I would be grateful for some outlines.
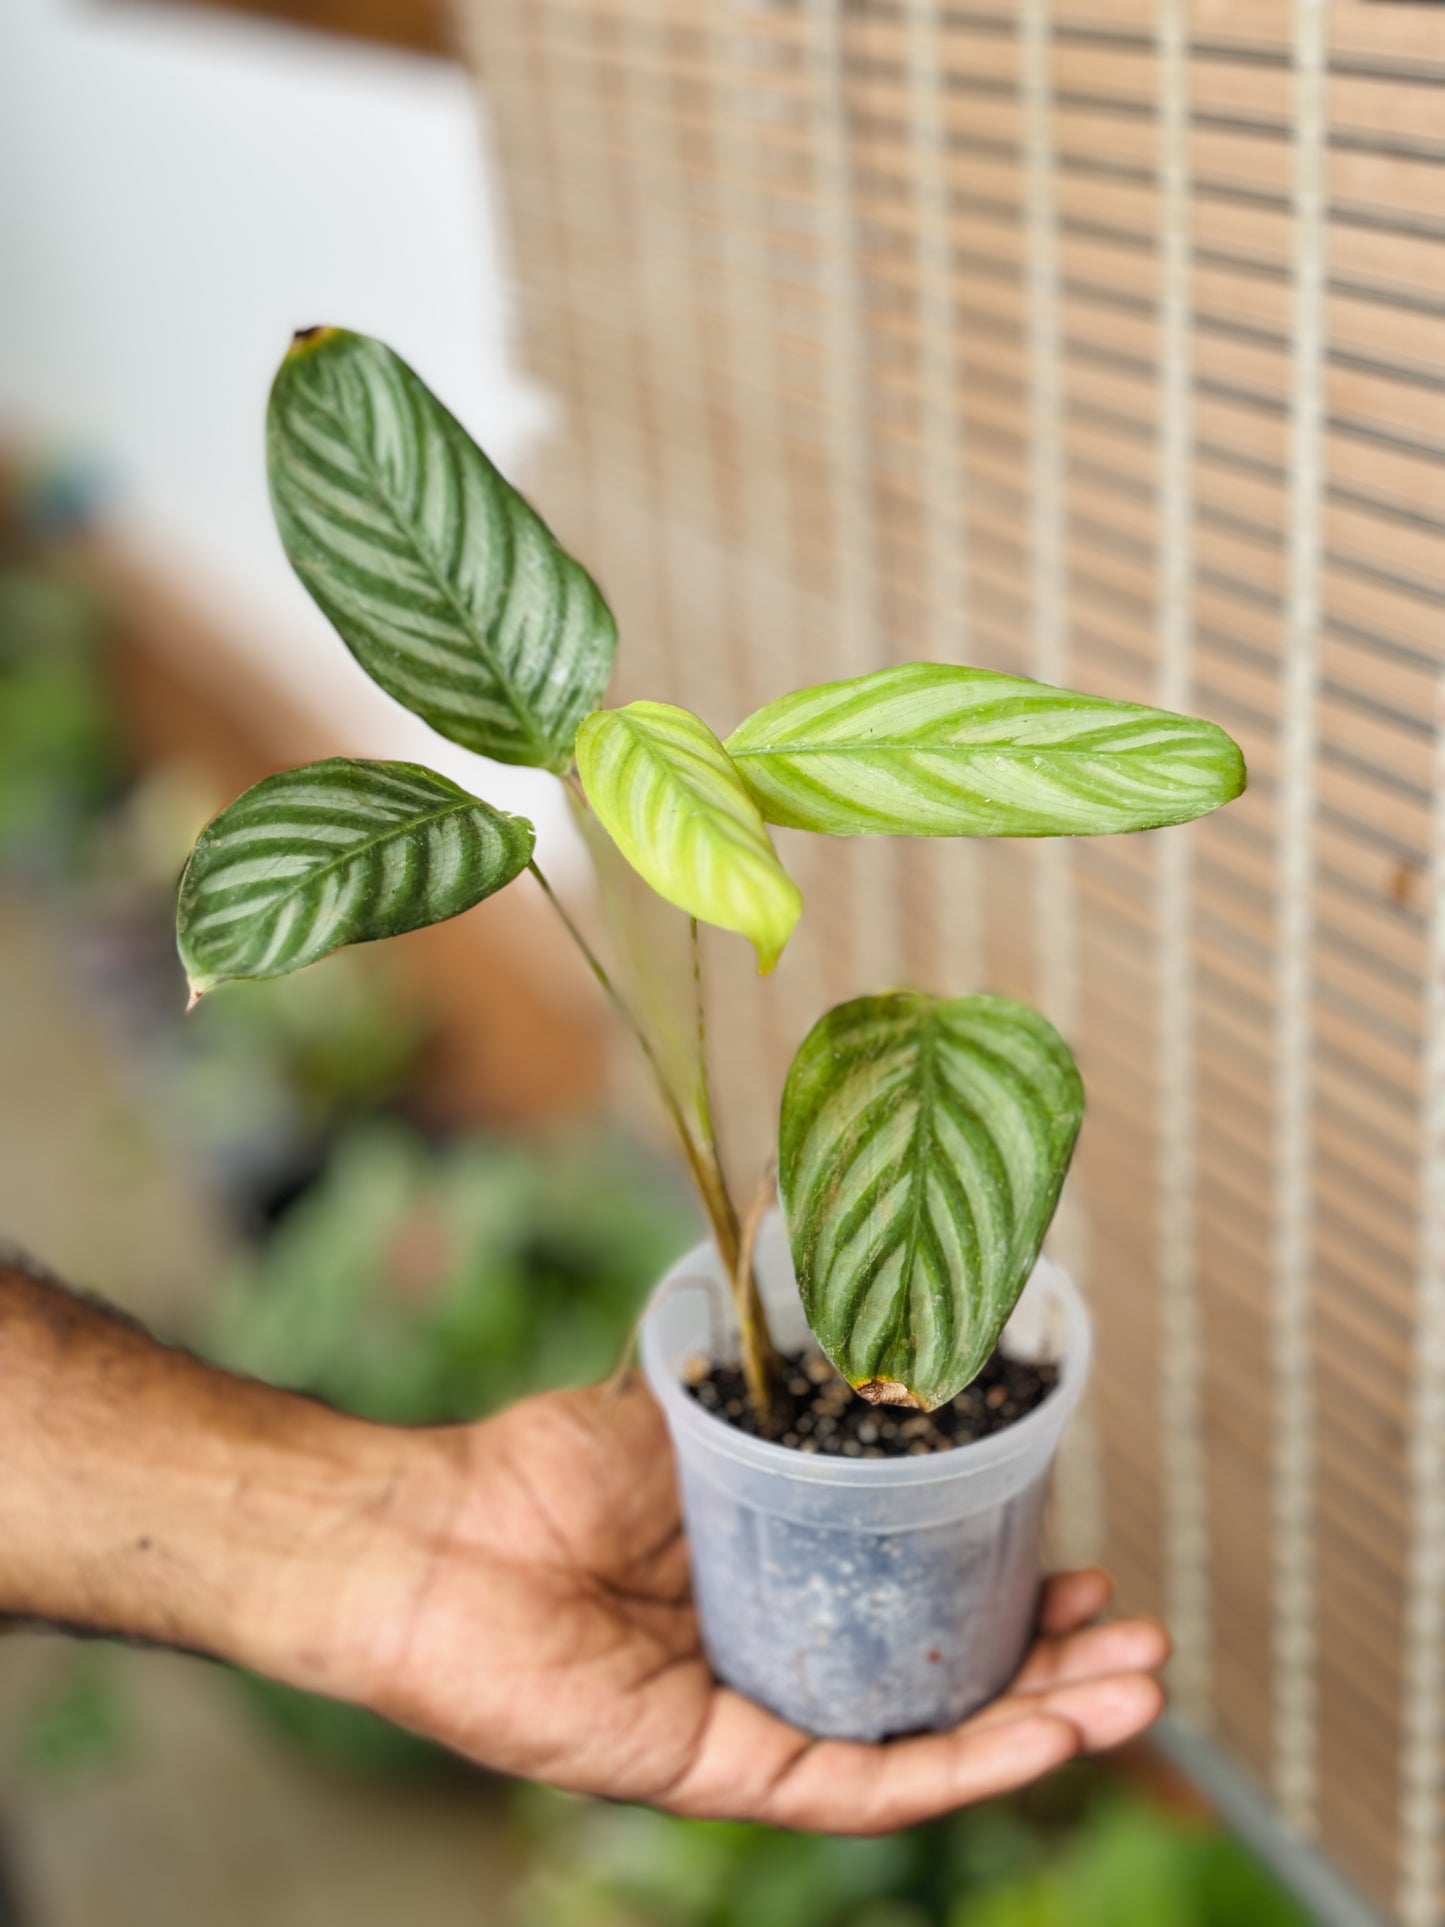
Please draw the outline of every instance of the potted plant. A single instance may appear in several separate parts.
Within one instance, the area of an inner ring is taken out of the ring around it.
[[[1071,1283],[1039,1257],[1083,1116],[1083,1087],[1068,1047],[1044,1017],[1005,997],[888,990],[829,1010],[802,1042],[785,1083],[777,1159],[782,1221],[737,1211],[717,1149],[702,1045],[686,1088],[670,1074],[646,1010],[624,996],[535,863],[532,828],[423,766],[335,758],[264,779],[202,831],[179,888],[179,945],[194,1000],[230,979],[278,976],[348,944],[415,929],[466,911],[528,870],[544,890],[652,1067],[713,1234],[662,1283],[642,1326],[642,1360],[676,1445],[703,1638],[718,1674],[811,1731],[868,1737],[953,1722],[999,1689],[1025,1647],[1038,1579],[1039,1525],[1050,1460],[1088,1368],[1088,1322]],[[284,545],[300,577],[372,679],[447,737],[491,758],[553,771],[583,815],[662,898],[697,921],[742,934],[770,972],[803,908],[768,826],[833,835],[1028,836],[1116,833],[1185,822],[1232,799],[1246,781],[1239,748],[1214,724],[968,667],[918,662],[782,695],[720,739],[700,717],[657,700],[603,708],[617,634],[601,591],[408,366],[378,341],[323,327],[297,335],[271,390],[267,442],[272,499]],[[995,1351],[1030,1278],[1011,1346]]]

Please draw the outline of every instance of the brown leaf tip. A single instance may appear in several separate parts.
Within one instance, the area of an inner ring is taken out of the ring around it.
[[[339,332],[334,326],[314,325],[296,330],[293,334],[288,356],[293,356],[320,345]]]
[[[860,1396],[871,1404],[900,1406],[922,1411],[931,1409],[926,1402],[900,1382],[889,1379],[875,1378],[854,1387]]]

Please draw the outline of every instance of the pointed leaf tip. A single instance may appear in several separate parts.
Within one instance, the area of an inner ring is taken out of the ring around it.
[[[329,340],[339,335],[342,331],[330,325],[312,325],[294,331],[287,352],[287,360],[309,350],[321,347]]]
[[[864,1400],[874,1405],[891,1405],[922,1411],[930,1410],[930,1405],[897,1380],[874,1378],[852,1387]]]

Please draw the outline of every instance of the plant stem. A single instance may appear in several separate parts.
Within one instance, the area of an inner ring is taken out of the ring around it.
[[[703,1143],[710,1158],[721,1168],[712,1109],[708,1062],[706,1021],[701,951],[698,918],[690,917],[690,938],[694,995],[697,1068],[695,1099]]]
[[[771,1196],[771,1184],[766,1178],[760,1204],[756,1200],[743,1225],[729,1273],[739,1331],[741,1360],[747,1389],[765,1435],[771,1430],[774,1391],[780,1372],[780,1363],[757,1282],[754,1266],[754,1250],[758,1226]],[[704,1151],[712,1167],[722,1174],[722,1165],[715,1132],[709,1076],[704,986],[698,920],[695,916],[690,921],[696,1025],[697,1071],[695,1098]]]
[[[733,1275],[733,1295],[740,1336],[741,1360],[747,1387],[765,1437],[774,1434],[774,1394],[781,1376],[781,1361],[775,1345],[757,1281],[754,1258],[757,1235],[763,1218],[775,1195],[774,1168],[770,1160],[742,1226],[737,1266]]]
[[[730,1278],[736,1278],[740,1246],[740,1224],[709,1134],[704,1145],[699,1145],[652,1042],[605,968],[533,859],[528,866],[594,976],[640,1048],[681,1143],[690,1172],[706,1211],[725,1271]]]

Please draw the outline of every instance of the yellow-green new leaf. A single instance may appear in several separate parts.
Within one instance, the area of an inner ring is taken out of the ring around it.
[[[1216,724],[1139,705],[1084,695],[988,670],[917,662],[788,694],[753,714],[728,738],[727,747],[765,818],[775,824],[838,835],[1021,837],[1108,834],[1183,823],[1227,803],[1245,788],[1245,766],[1237,745]]]
[[[597,711],[584,721],[575,745],[578,766],[590,806],[630,864],[659,895],[705,922],[741,933],[755,945],[760,972],[771,971],[802,910],[800,893],[778,859],[762,818],[721,743],[700,719],[682,708],[641,700],[616,711]]]
[[[267,419],[268,470],[275,516],[289,559],[306,586],[371,679],[445,736],[495,759],[564,771],[569,765],[578,724],[605,691],[616,643],[614,620],[589,574],[556,543],[546,525],[406,363],[378,340],[327,327],[298,337],[275,379]]]
[[[1083,1114],[1083,1086],[1067,1044],[1041,1015],[1009,999],[983,995],[951,1000],[901,993],[859,998],[829,1011],[806,1037],[788,1073],[780,1114],[779,1183],[804,1310],[824,1352],[854,1387],[870,1400],[932,1409],[956,1395],[985,1365],[1036,1261],[1068,1168]]]
[[[221,812],[200,835],[182,878],[178,904],[178,945],[194,998],[226,980],[277,976],[300,968],[347,944],[377,940],[455,917],[505,886],[530,861],[534,838],[531,823],[493,809],[441,775],[418,765],[333,758],[266,778]]]

